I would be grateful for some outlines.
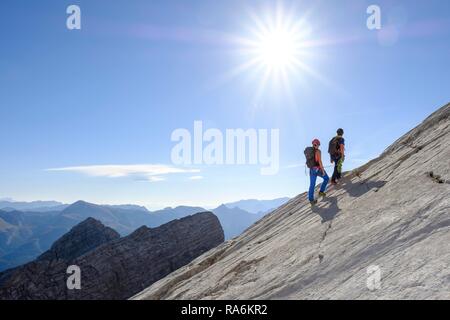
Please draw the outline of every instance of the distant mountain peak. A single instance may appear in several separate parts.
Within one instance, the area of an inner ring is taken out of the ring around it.
[[[291,199],[287,197],[278,198],[269,200],[248,199],[224,204],[229,208],[239,208],[254,214],[261,213],[267,213],[272,210],[286,203]]]
[[[103,207],[99,205],[87,202],[82,200],[78,200],[67,207],[63,210],[62,209],[61,214],[73,213],[74,212],[78,213],[83,214],[89,213],[93,211],[95,212],[100,211],[107,211],[107,207]]]
[[[137,239],[135,238],[140,238],[145,235],[148,235],[151,230],[152,229],[146,226],[141,226],[133,232],[131,233],[129,237],[132,238]]]
[[[89,226],[95,226],[99,228],[105,227],[100,221],[95,219],[91,217],[88,217],[87,219],[81,222],[72,229],[72,230],[81,229],[85,228]]]
[[[86,253],[104,243],[120,238],[120,235],[113,229],[105,226],[99,221],[91,217],[89,217],[74,227],[66,234],[56,241],[48,251],[38,257],[38,260],[53,260],[55,259],[72,260]]]
[[[90,203],[86,201],[82,200],[79,200],[75,202],[68,207],[77,206],[97,206],[96,204]]]
[[[120,205],[104,205],[102,206],[113,208],[128,210],[137,210],[149,213],[150,211],[144,206],[135,205],[131,204],[122,204]]]

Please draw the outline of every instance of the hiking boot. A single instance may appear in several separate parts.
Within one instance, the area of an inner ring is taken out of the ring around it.
[[[310,202],[311,206],[313,206],[317,204],[319,202],[316,200],[311,200]]]
[[[319,192],[319,196],[322,197],[326,197],[326,193],[324,192]]]

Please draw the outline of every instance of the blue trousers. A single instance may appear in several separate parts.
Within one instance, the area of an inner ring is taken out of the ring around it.
[[[308,196],[310,202],[314,200],[314,191],[316,183],[317,177],[321,177],[323,180],[323,182],[320,189],[320,192],[325,192],[327,185],[329,181],[329,178],[326,172],[323,175],[319,168],[311,168],[310,171],[310,184]]]

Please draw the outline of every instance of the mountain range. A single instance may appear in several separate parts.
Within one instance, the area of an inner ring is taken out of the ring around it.
[[[252,199],[242,200],[224,204],[229,208],[233,209],[234,208],[238,208],[244,210],[248,212],[257,214],[258,213],[267,213],[272,210],[286,203],[291,198],[285,197],[280,198],[269,200],[262,200]]]
[[[10,198],[3,198],[0,202],[0,210],[7,211],[12,211],[16,210],[21,211],[34,211],[38,212],[57,211],[62,210],[69,205],[54,201],[30,201],[32,202],[15,201]]]
[[[51,299],[80,299],[84,300],[115,299],[126,299],[175,270],[185,265],[203,253],[221,244],[224,240],[224,233],[217,217],[210,212],[203,212],[172,221],[156,228],[141,227],[123,238],[113,229],[105,226],[99,221],[90,217],[75,226],[67,233],[56,241],[50,249],[33,261],[21,266],[0,273],[0,300]],[[74,267],[79,270],[79,288],[75,289],[68,286],[68,272]]]
[[[0,271],[18,266],[34,259],[48,249],[60,237],[70,230],[73,226],[90,217],[99,220],[105,225],[115,230],[122,236],[126,236],[141,226],[156,227],[176,219],[182,218],[206,210],[200,207],[181,206],[149,212],[145,207],[133,205],[99,205],[81,201],[68,205],[53,201],[15,202],[10,200],[0,202],[0,225]],[[211,210],[218,218],[224,229],[226,240],[238,235],[272,209],[273,202],[265,201],[258,207],[263,209],[258,213],[250,213],[235,206],[231,209],[226,205],[222,205],[215,209]],[[257,207],[256,200],[252,200],[253,206]],[[37,211],[43,207],[44,211]]]

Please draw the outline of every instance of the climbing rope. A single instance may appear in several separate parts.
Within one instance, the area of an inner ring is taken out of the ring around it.
[[[304,179],[304,190],[308,190],[309,188],[309,183],[308,179]],[[305,171],[305,176],[308,177],[309,175],[309,168],[307,168],[306,163],[305,165],[301,165],[304,167]],[[330,165],[324,166],[324,168],[334,168],[334,164]]]

